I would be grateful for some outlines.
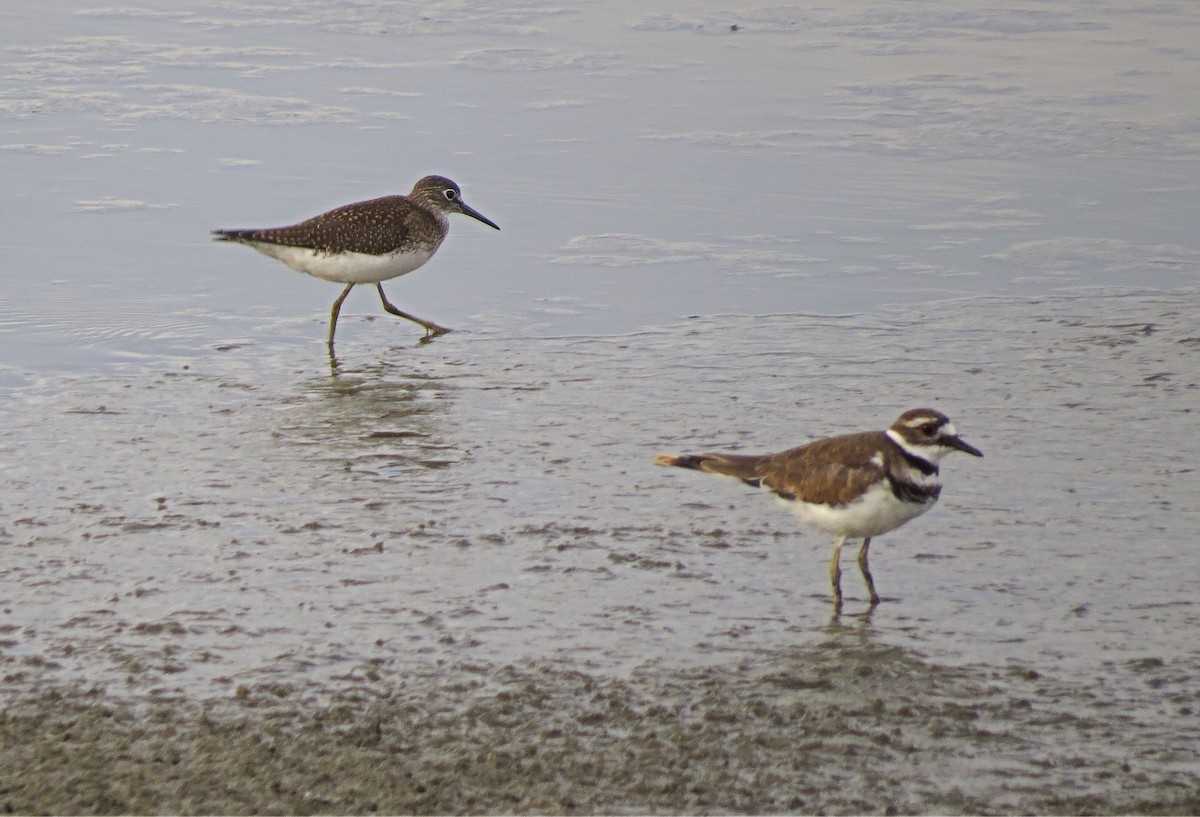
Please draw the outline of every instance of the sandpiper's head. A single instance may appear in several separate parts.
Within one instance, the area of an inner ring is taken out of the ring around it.
[[[953,424],[946,415],[934,409],[923,408],[906,411],[889,428],[888,435],[906,450],[930,462],[936,463],[947,454],[954,450],[961,451],[982,458],[982,452],[960,438]]]
[[[462,213],[498,230],[500,227],[464,203],[460,188],[456,183],[445,177],[433,175],[419,179],[409,196],[409,200],[414,200],[443,213]]]

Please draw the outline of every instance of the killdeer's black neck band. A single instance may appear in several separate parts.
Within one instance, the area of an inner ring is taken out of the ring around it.
[[[901,501],[922,504],[938,498],[941,489],[941,485],[923,486],[900,479],[888,478],[888,483],[895,497]]]

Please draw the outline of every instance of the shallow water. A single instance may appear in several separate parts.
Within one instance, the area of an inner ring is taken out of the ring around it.
[[[5,701],[82,684],[113,706],[247,701],[267,688],[300,690],[293,726],[364,688],[383,698],[414,684],[447,708],[517,705],[527,720],[573,712],[596,759],[654,711],[648,703],[609,724],[592,716],[580,677],[622,698],[714,714],[697,746],[739,734],[746,769],[781,768],[771,740],[796,747],[809,723],[769,690],[803,690],[805,704],[840,712],[862,666],[892,680],[862,690],[884,701],[871,730],[815,746],[810,777],[775,774],[751,797],[697,782],[709,795],[633,797],[619,774],[585,797],[586,768],[563,791],[531,785],[526,800],[504,799],[488,780],[466,800],[389,800],[392,810],[1144,810],[1200,789],[1197,610],[1198,287],[1196,13],[1188,6],[1021,5],[979,12],[951,3],[744,11],[528,6],[514,12],[446,3],[416,17],[388,4],[294,4],[264,17],[252,5],[178,4],[169,11],[49,5],[4,10],[6,91],[0,99],[6,275],[0,277],[0,663]],[[774,450],[840,431],[881,427],[918,404],[943,408],[986,458],[949,457],[937,509],[877,542],[871,561],[884,602],[869,617],[851,565],[844,616],[831,622],[825,573],[830,544],[751,489],[652,465],[656,450]],[[404,190],[427,171],[449,173],[501,234],[459,218],[435,260],[387,289],[399,306],[460,330],[428,344],[358,291],[346,302],[332,371],[322,341],[335,288],[206,237],[210,227],[284,224],[349,200]],[[979,698],[986,730],[933,729],[871,776],[838,779],[831,766],[854,762],[854,747]],[[108,810],[205,810],[204,804],[126,796]],[[95,803],[32,798],[18,810],[106,810]],[[208,810],[270,808],[268,799],[209,801]],[[746,696],[763,698],[758,716],[720,714]],[[454,743],[453,719],[428,726],[433,744]],[[829,663],[839,681],[791,677]],[[315,810],[365,810],[332,796]]]

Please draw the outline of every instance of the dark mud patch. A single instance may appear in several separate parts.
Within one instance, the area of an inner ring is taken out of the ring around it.
[[[256,684],[220,701],[173,698],[121,703],[98,688],[57,687],[11,700],[0,714],[0,810],[25,813],[784,813],[1195,813],[1200,807],[1200,778],[1169,763],[1170,747],[1145,742],[1136,722],[1087,690],[1058,687],[1034,672],[990,673],[937,666],[899,648],[875,645],[846,630],[822,644],[727,667],[664,673],[648,665],[625,679],[548,665],[464,664],[398,677],[387,667],[368,667],[335,690],[288,684]]]

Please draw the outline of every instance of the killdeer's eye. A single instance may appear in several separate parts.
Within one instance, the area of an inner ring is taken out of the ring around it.
[[[940,428],[939,424],[935,422],[927,422],[919,427],[919,429],[925,436],[934,436]]]
[[[446,188],[443,192],[445,198],[449,201],[454,201],[457,197],[457,192],[451,188]]]

